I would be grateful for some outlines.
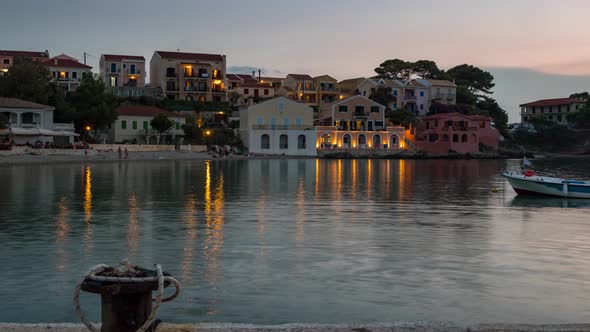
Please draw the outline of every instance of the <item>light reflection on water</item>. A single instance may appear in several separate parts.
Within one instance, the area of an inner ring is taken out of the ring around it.
[[[0,259],[5,266],[0,272],[6,301],[0,304],[0,321],[23,322],[77,321],[71,302],[72,290],[79,276],[95,263],[114,263],[126,257],[148,268],[158,262],[184,284],[181,298],[162,307],[161,316],[166,321],[208,321],[262,323],[311,322],[322,323],[368,322],[403,320],[441,320],[462,323],[503,321],[510,322],[582,322],[590,315],[590,264],[586,258],[590,251],[588,216],[590,201],[517,197],[498,174],[507,167],[517,167],[517,161],[291,160],[252,160],[248,161],[140,162],[69,165],[0,167],[0,182],[6,185],[0,196]],[[583,160],[558,161],[546,160],[534,163],[570,178],[582,177],[590,172],[590,165]],[[83,300],[93,317],[98,318],[98,299],[85,293]]]

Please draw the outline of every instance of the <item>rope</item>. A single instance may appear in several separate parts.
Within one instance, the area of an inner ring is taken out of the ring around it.
[[[173,300],[179,295],[181,286],[180,284],[175,278],[163,275],[161,267],[158,263],[155,266],[157,277],[139,277],[135,278],[131,277],[115,277],[97,276],[97,274],[105,270],[108,266],[104,264],[99,264],[92,268],[82,279],[76,286],[74,292],[74,302],[76,311],[79,316],[82,323],[92,332],[100,332],[100,330],[87,320],[85,315],[80,306],[79,297],[82,283],[86,279],[98,281],[112,282],[127,283],[158,282],[157,296],[153,300],[155,303],[152,311],[145,323],[135,332],[145,332],[152,324],[156,316],[162,302],[168,302]],[[175,286],[175,293],[166,298],[162,298],[164,290],[164,282],[169,282]]]

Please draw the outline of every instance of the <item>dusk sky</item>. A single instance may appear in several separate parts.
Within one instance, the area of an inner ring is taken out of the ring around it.
[[[50,56],[65,53],[81,60],[84,51],[89,53],[88,62],[96,70],[101,53],[144,55],[148,64],[154,50],[162,50],[227,54],[229,72],[248,72],[251,68],[262,69],[265,75],[283,76],[289,73],[328,74],[338,79],[374,75],[373,69],[386,59],[398,58],[406,60],[430,59],[436,61],[441,68],[467,63],[483,67],[496,75],[495,97],[511,116],[511,121],[517,121],[518,104],[536,99],[568,96],[571,92],[590,91],[590,20],[586,17],[590,11],[590,0],[484,0],[403,0],[325,0],[321,1],[233,0],[200,1],[112,0],[93,1],[85,0],[4,0],[0,23],[0,49],[27,50],[49,50]]]

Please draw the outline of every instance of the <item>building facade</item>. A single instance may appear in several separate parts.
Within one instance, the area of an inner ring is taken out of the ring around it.
[[[491,118],[482,116],[470,116],[457,113],[439,113],[431,116],[423,117],[420,124],[410,130],[406,131],[406,137],[410,139],[417,148],[428,153],[436,155],[445,155],[451,152],[464,153],[476,153],[480,152],[480,144],[486,145],[486,149],[497,150],[499,141],[499,133],[497,129],[493,128]]]
[[[154,89],[146,88],[146,73],[145,59],[143,56],[127,55],[102,54],[99,63],[99,73],[100,77],[109,91],[118,96],[128,96],[132,97],[145,96],[156,96]]]
[[[10,140],[16,144],[21,145],[28,143],[33,144],[38,141],[44,143],[51,143],[58,147],[65,147],[74,143],[74,137],[80,136],[74,132],[74,125],[65,123],[54,123],[53,118],[54,107],[39,104],[14,98],[0,98],[0,112],[8,121],[9,128],[0,131],[0,136],[8,136]]]
[[[277,91],[277,95],[282,96],[305,103],[309,106],[317,105],[318,101],[316,88],[314,79],[310,75],[304,74],[289,74],[281,81],[281,88]]]
[[[150,62],[150,80],[152,88],[160,88],[167,98],[178,100],[204,101],[227,101],[226,59],[226,55],[159,51],[155,51]]]
[[[357,90],[359,95],[372,99],[376,93],[383,93],[391,95],[391,102],[386,106],[390,109],[395,110],[401,109],[403,106],[403,99],[404,83],[400,81],[396,80],[375,79],[369,78],[370,79],[365,79],[362,83],[358,85]]]
[[[43,61],[49,59],[49,55],[48,51],[41,52],[29,51],[20,51],[4,50],[0,50],[0,76],[7,72],[17,59],[21,58],[28,59],[35,61]]]
[[[316,145],[318,149],[392,149],[396,150],[403,149],[405,136],[403,127],[390,125],[386,123],[385,113],[386,107],[360,95],[355,95],[324,106],[320,111],[319,126],[316,126]]]
[[[428,110],[430,107],[431,103],[436,103],[448,105],[456,105],[456,84],[450,81],[446,80],[422,79],[418,79],[417,81],[428,88],[429,104]]]
[[[313,109],[304,104],[285,97],[279,97],[249,107],[240,111],[240,137],[251,153],[259,154],[303,156],[316,156],[316,149],[314,144],[316,137],[315,130],[313,124]]]
[[[123,104],[116,109],[118,116],[117,120],[113,123],[107,133],[106,139],[108,143],[124,143],[147,144],[174,144],[179,136],[185,135],[182,129],[182,125],[186,123],[186,116],[182,114],[169,112],[165,110],[152,106],[128,104]],[[173,127],[164,133],[160,133],[151,127],[150,123],[158,114],[165,114],[168,118],[174,122]]]
[[[249,75],[241,74],[227,74],[228,86],[228,98],[237,106],[242,106],[254,104],[266,99],[275,98],[275,90],[271,83],[262,83],[257,79]]]
[[[521,122],[524,123],[529,121],[533,118],[538,117],[564,125],[568,123],[567,119],[567,115],[582,110],[585,104],[583,100],[575,98],[559,98],[555,99],[545,99],[527,103],[520,105],[521,109]]]
[[[323,76],[314,77],[314,83],[317,90],[317,95],[316,99],[319,106],[331,103],[335,101],[339,100],[340,93],[337,84],[337,80],[332,77],[328,75],[321,75]]]
[[[44,61],[43,64],[48,67],[51,76],[51,80],[57,84],[65,93],[75,91],[79,86],[83,78],[87,75],[92,75],[91,71],[92,67],[81,63],[76,59],[64,54],[62,54]]]

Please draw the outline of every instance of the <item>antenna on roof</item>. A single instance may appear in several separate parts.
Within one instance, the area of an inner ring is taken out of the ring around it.
[[[180,52],[180,50],[181,49],[177,48],[177,52]]]

